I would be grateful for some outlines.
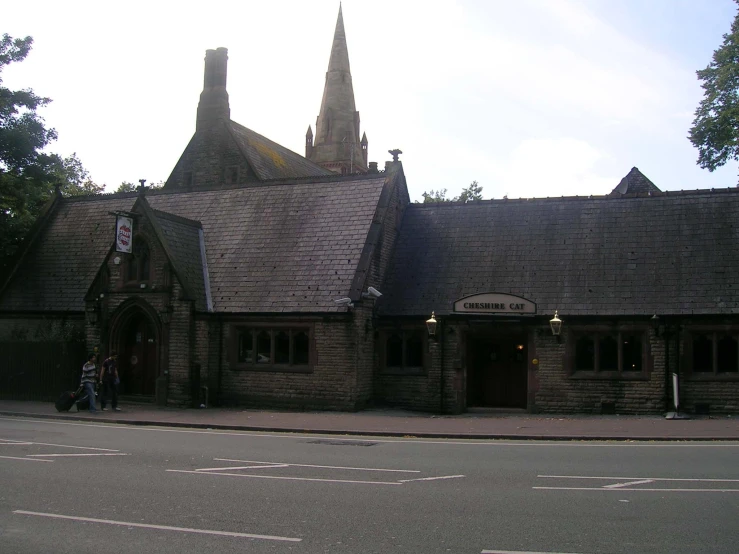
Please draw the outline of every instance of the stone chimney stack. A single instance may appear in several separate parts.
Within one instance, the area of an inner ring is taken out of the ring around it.
[[[210,127],[220,121],[230,121],[230,110],[228,93],[226,93],[228,49],[221,47],[215,50],[211,49],[206,51],[204,75],[204,85],[197,111],[196,131]]]

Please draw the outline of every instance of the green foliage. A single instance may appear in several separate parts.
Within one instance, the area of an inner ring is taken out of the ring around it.
[[[482,187],[480,187],[477,181],[473,181],[467,188],[464,188],[459,196],[450,199],[446,198],[447,189],[432,190],[429,192],[422,193],[423,201],[418,203],[433,203],[456,202],[467,203],[473,201],[482,200]]]
[[[48,154],[41,151],[51,142],[57,138],[56,130],[47,128],[42,117],[37,114],[36,110],[49,104],[52,100],[37,95],[30,89],[13,91],[3,86],[2,71],[10,63],[23,61],[31,50],[33,38],[14,39],[4,33],[0,42],[0,262],[5,265],[29,230],[45,203],[51,198],[56,184],[60,185],[61,192],[68,196],[102,192],[103,188],[94,184],[76,154],[63,158],[56,154]]]
[[[480,187],[477,181],[473,181],[467,188],[463,189],[459,197],[455,198],[455,200],[463,203],[467,203],[473,201],[482,200],[482,187]]]
[[[690,142],[699,150],[698,166],[712,171],[732,160],[739,160],[739,12],[731,25],[731,32],[723,35],[723,44],[715,51],[711,63],[704,69],[696,72],[704,92],[704,96],[695,112],[695,118],[689,133]]]
[[[118,193],[125,193],[134,192],[137,190],[138,186],[130,182],[125,181],[113,192]],[[152,190],[161,189],[164,185],[164,181],[160,181],[147,186],[147,190]]]

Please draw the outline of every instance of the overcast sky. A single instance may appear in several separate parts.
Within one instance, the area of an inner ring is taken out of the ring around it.
[[[686,137],[703,92],[694,72],[707,66],[738,10],[733,0],[343,0],[343,11],[357,108],[369,142],[369,159],[383,166],[389,149],[400,148],[412,200],[432,189],[447,189],[452,197],[475,179],[483,188],[484,198],[607,194],[634,165],[663,190],[728,187],[737,185],[736,162],[711,173],[696,166],[697,152]],[[54,102],[40,112],[60,136],[48,150],[67,156],[75,151],[96,182],[112,191],[123,181],[165,181],[194,132],[206,48],[229,48],[228,87],[233,120],[303,155],[306,127],[315,128],[339,5],[335,0],[252,0],[188,3],[153,0],[124,2],[39,1],[4,4],[0,33],[34,37],[34,48],[24,62],[7,67],[2,76],[8,88],[30,88]]]

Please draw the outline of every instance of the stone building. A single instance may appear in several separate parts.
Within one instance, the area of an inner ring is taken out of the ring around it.
[[[53,197],[0,285],[0,394],[15,397],[52,397],[77,382],[85,348],[120,352],[122,394],[168,405],[228,404],[354,410],[376,404],[447,414],[488,407],[536,412],[657,413],[674,408],[674,383],[678,381],[680,410],[728,414],[739,409],[739,258],[733,254],[739,235],[739,189],[663,192],[634,167],[606,196],[411,204],[402,165],[395,155],[382,171],[367,161],[366,137],[359,138],[359,118],[354,102],[343,21],[340,10],[315,135],[308,131],[305,158],[230,120],[226,49],[208,50],[194,135],[161,190],[73,198]],[[113,238],[118,216],[132,221],[131,252],[118,252]]]

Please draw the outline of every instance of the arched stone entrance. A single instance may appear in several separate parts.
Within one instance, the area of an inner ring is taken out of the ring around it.
[[[120,395],[153,397],[156,392],[156,381],[159,374],[160,331],[153,310],[145,303],[138,301],[132,301],[126,305],[122,306],[114,319],[111,331],[111,350],[118,351],[118,365],[120,381],[119,390]]]

